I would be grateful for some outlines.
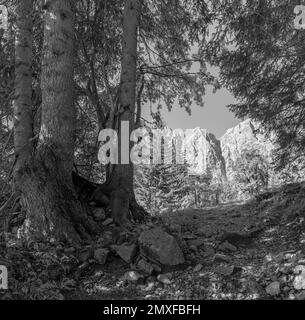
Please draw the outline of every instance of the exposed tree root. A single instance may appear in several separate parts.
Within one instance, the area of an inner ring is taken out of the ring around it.
[[[138,221],[143,221],[147,214],[144,208],[141,207],[137,202],[135,197],[134,192],[130,192],[126,191],[123,183],[119,181],[115,181],[111,178],[103,184],[96,184],[89,181],[81,177],[74,173],[73,176],[74,176],[73,180],[76,185],[76,189],[79,190],[79,195],[89,203],[97,207],[107,207],[109,206],[119,208],[119,210],[122,215],[124,221],[124,216],[123,212],[127,211],[126,218],[132,218]],[[122,196],[125,192],[125,191],[129,194],[128,199]],[[116,222],[117,219],[116,212],[113,212],[113,217]]]
[[[30,163],[25,166],[20,173],[20,179],[21,203],[26,212],[26,219],[22,228],[22,234],[27,240],[40,238],[47,239],[53,238],[65,242],[79,242],[82,240],[89,240],[99,232],[99,228],[90,215],[90,211],[87,205],[80,200],[73,185],[71,176],[67,176],[62,169],[54,151],[46,147],[40,149]]]

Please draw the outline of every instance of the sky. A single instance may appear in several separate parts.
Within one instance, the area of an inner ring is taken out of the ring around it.
[[[170,113],[164,106],[161,112],[163,119],[170,128],[192,129],[198,127],[205,129],[214,134],[218,139],[229,129],[237,125],[241,120],[237,119],[232,112],[230,112],[226,106],[236,101],[230,92],[225,89],[218,90],[216,93],[213,93],[212,87],[208,86],[206,90],[206,94],[204,98],[205,106],[201,107],[193,105],[191,109],[192,113],[190,117],[187,112],[178,105],[174,105]],[[148,120],[151,119],[149,112],[149,108],[144,108],[143,113],[143,117]]]
[[[235,117],[234,113],[230,112],[227,107],[228,105],[236,102],[235,98],[227,89],[223,88],[213,93],[213,86],[206,86],[206,93],[204,99],[205,107],[200,107],[194,104],[191,108],[191,115],[190,115],[178,105],[174,105],[171,111],[169,112],[166,107],[163,107],[161,113],[163,119],[170,128],[192,129],[198,127],[205,129],[214,134],[217,138],[221,138],[225,134],[227,130],[237,125],[241,120]],[[207,64],[207,70],[213,75],[217,77],[219,73],[219,68]],[[143,117],[147,120],[151,120],[150,111],[150,107],[148,106],[143,109]],[[197,72],[200,67],[198,63],[194,63],[190,70],[193,72]],[[198,47],[194,46],[191,50],[191,54],[198,53]],[[156,107],[152,109],[156,112]],[[214,31],[212,26],[211,33]]]

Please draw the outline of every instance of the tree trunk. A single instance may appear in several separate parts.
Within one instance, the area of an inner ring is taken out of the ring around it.
[[[136,90],[137,47],[137,40],[141,7],[141,0],[126,0],[124,10],[122,49],[122,65],[120,85],[119,102],[118,111],[116,115],[116,121],[114,121],[114,129],[118,129],[119,150],[118,151],[119,161],[121,161],[122,150],[121,149],[122,143],[121,139],[122,123],[124,121],[129,123],[129,137],[135,126]],[[101,186],[93,196],[93,200],[97,200],[104,193],[109,192],[111,197],[113,219],[117,222],[125,220],[127,211],[131,211],[133,217],[138,220],[142,220],[146,211],[137,204],[134,192],[134,169],[130,159],[126,159],[118,165],[110,166],[112,172],[107,174],[107,180],[105,185]],[[129,194],[129,199],[124,204],[118,202],[122,202],[122,196],[125,192]],[[133,144],[130,144],[128,150],[131,150]],[[115,208],[120,208],[120,212],[116,212]]]
[[[36,238],[78,241],[82,239],[89,239],[91,234],[99,231],[93,220],[88,214],[88,210],[78,199],[72,181],[72,175],[74,155],[76,112],[73,99],[74,23],[74,17],[70,0],[50,0],[45,7],[45,23],[41,86],[42,92],[42,111],[41,128],[38,147],[29,164],[23,169],[21,182],[22,198],[22,203],[28,213],[22,230],[25,238]]]
[[[15,181],[15,189],[18,189],[19,181],[20,177],[19,173],[22,168],[30,157],[33,149],[32,141],[33,135],[32,110],[32,103],[31,99],[32,95],[32,73],[31,69],[32,63],[32,21],[31,17],[33,7],[32,0],[18,0],[16,7],[16,12],[17,18],[16,25],[15,48],[15,88],[14,111],[14,135],[15,157],[14,177]]]

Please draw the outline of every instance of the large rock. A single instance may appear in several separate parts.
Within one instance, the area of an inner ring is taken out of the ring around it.
[[[131,263],[136,253],[137,249],[136,245],[132,244],[134,245],[127,245],[115,246],[111,246],[111,247],[125,262],[130,263]]]
[[[168,266],[174,266],[185,263],[184,255],[175,238],[162,230],[161,228],[156,228],[148,231],[144,231],[139,237],[139,241],[141,253],[149,259],[153,261],[157,261],[163,265]]]

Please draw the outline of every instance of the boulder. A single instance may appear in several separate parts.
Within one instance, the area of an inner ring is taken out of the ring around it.
[[[131,263],[137,251],[137,249],[136,245],[132,244],[134,245],[129,245],[111,246],[111,247],[117,254],[119,256],[126,262],[129,263]]]
[[[177,242],[175,238],[162,230],[163,229],[159,227],[146,231],[142,232],[139,238],[139,242],[141,253],[146,257],[154,261],[157,261],[163,265],[168,266],[176,266],[184,263],[185,261],[183,253]]]

